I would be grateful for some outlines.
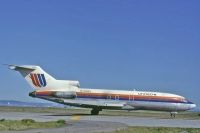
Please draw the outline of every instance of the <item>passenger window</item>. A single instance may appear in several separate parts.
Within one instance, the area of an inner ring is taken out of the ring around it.
[[[119,95],[116,95],[115,98],[115,100],[119,100]]]
[[[107,99],[111,99],[111,95],[109,95],[108,94]]]

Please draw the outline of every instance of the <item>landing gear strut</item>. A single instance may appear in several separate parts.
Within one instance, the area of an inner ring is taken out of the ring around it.
[[[91,111],[91,115],[98,115],[99,113],[99,111],[103,110],[98,108],[93,108]]]
[[[175,118],[175,117],[177,113],[178,112],[170,112],[170,114],[171,118]]]

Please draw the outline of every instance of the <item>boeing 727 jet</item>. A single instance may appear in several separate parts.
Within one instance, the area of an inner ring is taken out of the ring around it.
[[[98,115],[100,110],[101,112],[103,109],[122,110],[148,110],[163,111],[167,111],[171,113],[171,116],[175,116],[177,112],[189,110],[196,107],[196,105],[188,100],[182,96],[174,94],[157,92],[135,91],[136,90],[131,91],[119,90],[95,89],[81,88],[80,87],[79,81],[62,80],[58,80],[54,78],[43,70],[41,67],[32,65],[9,65],[9,69],[15,70],[21,73],[21,74],[25,79],[35,90],[29,93],[29,96],[51,101],[62,104],[76,107],[91,108],[91,115]]]

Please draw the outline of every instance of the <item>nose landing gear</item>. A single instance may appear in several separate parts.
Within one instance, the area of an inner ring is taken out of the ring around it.
[[[170,114],[171,118],[175,118],[175,117],[177,113],[178,112],[170,112]]]

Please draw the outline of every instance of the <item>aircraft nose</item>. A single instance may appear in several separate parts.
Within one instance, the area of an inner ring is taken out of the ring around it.
[[[196,107],[196,104],[191,104],[190,107],[192,109]]]

